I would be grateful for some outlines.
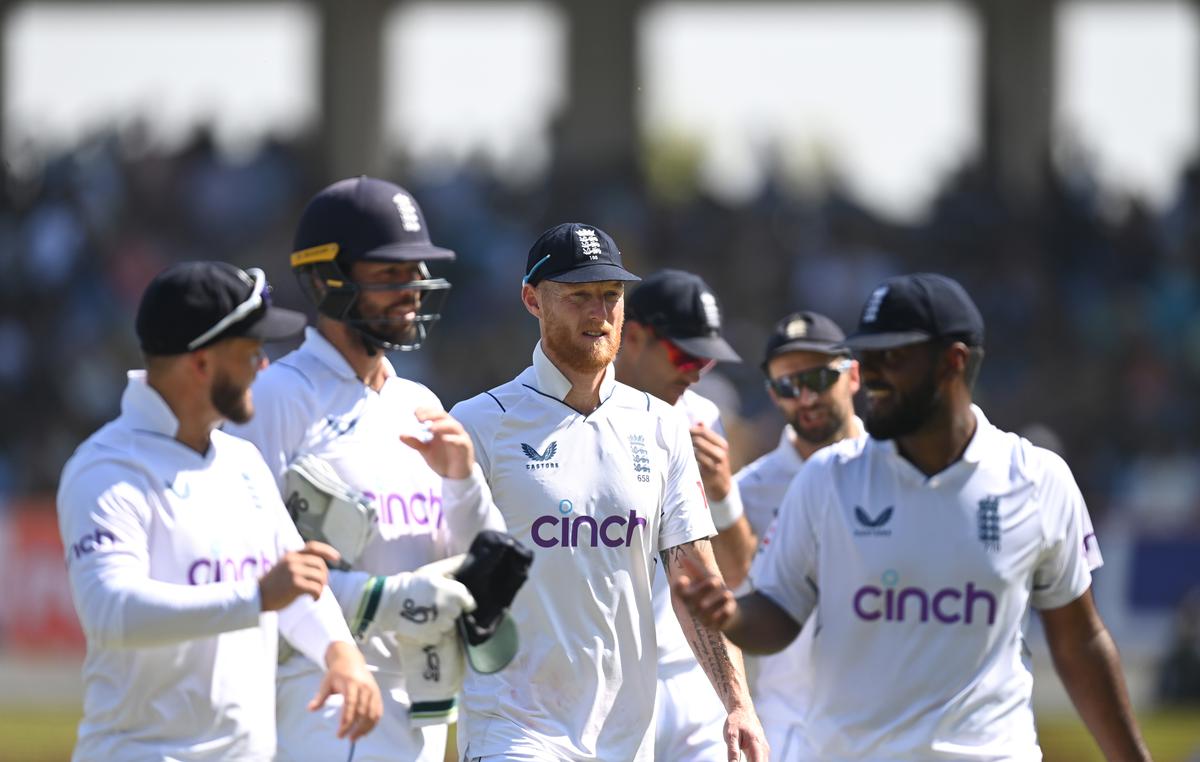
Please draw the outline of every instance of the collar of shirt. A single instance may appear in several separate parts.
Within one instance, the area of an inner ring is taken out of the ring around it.
[[[132,370],[127,373],[128,382],[121,399],[121,414],[131,428],[163,435],[174,439],[179,427],[179,421],[169,406],[159,393],[148,384],[145,370]]]
[[[325,365],[337,376],[346,380],[357,380],[357,375],[353,368],[338,349],[314,327],[310,326],[305,328],[305,339],[299,350],[310,355]],[[386,356],[381,357],[387,378],[391,378],[396,375],[393,367]]]
[[[900,454],[894,439],[883,441],[869,438],[869,445],[882,449],[896,464],[902,474],[913,480],[921,482],[933,487],[937,487],[953,474],[965,467],[974,467],[987,457],[994,436],[995,430],[977,405],[971,404],[971,410],[976,418],[976,430],[959,460],[952,463],[940,472],[931,476],[927,476]]]
[[[567,378],[553,363],[545,353],[540,339],[534,349],[532,358],[535,382],[538,391],[563,401],[572,389],[572,384]],[[599,395],[601,404],[611,395],[615,387],[615,367],[610,363],[606,369],[600,385]]]

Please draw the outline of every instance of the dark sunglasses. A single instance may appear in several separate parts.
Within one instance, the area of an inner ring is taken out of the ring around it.
[[[660,336],[659,340],[663,343],[667,350],[669,362],[678,370],[682,372],[690,372],[694,370],[703,374],[715,366],[717,361],[714,359],[698,357],[687,352],[676,345],[670,340]]]
[[[795,373],[775,379],[768,379],[767,384],[780,398],[796,398],[800,396],[802,388],[806,388],[815,393],[825,392],[835,384],[843,373],[851,367],[852,361],[848,359],[844,359],[831,366],[824,366]]]

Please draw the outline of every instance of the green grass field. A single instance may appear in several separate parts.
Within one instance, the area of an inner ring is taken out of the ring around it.
[[[63,762],[69,760],[74,741],[78,710],[29,712],[11,711],[0,713],[0,757],[5,762]],[[1147,714],[1141,718],[1142,726],[1156,762],[1195,762],[1200,759],[1200,709],[1189,712],[1176,711]],[[1083,727],[1074,716],[1039,717],[1039,729],[1046,762],[1103,762],[1103,758]]]

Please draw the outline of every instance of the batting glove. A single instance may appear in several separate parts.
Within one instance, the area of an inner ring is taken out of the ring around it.
[[[453,629],[461,613],[475,611],[476,603],[466,586],[451,577],[463,562],[463,556],[457,556],[423,566],[414,571],[369,578],[365,586],[354,631],[359,638],[367,637],[376,632],[390,632],[401,638],[423,645],[437,644],[447,632]]]

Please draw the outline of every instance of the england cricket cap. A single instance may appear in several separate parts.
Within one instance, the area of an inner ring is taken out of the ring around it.
[[[779,355],[791,352],[803,351],[837,355],[847,355],[850,351],[841,344],[845,339],[844,332],[833,320],[824,315],[809,311],[798,311],[787,316],[777,322],[767,342],[762,366],[765,371],[770,360]]]
[[[612,238],[600,228],[580,223],[562,223],[542,233],[529,250],[523,283],[534,285],[543,280],[568,283],[579,283],[615,280],[620,281],[638,281],[642,279],[624,269],[620,252]]]
[[[857,330],[842,343],[851,350],[880,350],[938,339],[958,340],[969,346],[982,346],[984,338],[984,326],[981,314],[969,295],[957,281],[941,274],[920,273],[893,277],[872,290],[861,314]]]
[[[307,320],[302,313],[273,306],[270,299],[270,290],[263,271],[255,268],[245,271],[225,262],[195,261],[173,265],[157,275],[143,293],[136,317],[136,330],[142,351],[149,355],[176,355],[199,349],[226,338],[245,337],[268,341],[290,338],[303,330]]]
[[[626,318],[653,328],[658,335],[669,340],[687,353],[701,358],[721,361],[740,362],[741,358],[722,337],[721,312],[719,303],[714,293],[700,276],[680,270],[664,269],[649,276],[626,297]]]
[[[318,192],[309,202],[302,213],[293,240],[292,268],[335,259],[347,275],[351,265],[359,261],[395,262],[453,260],[455,252],[432,244],[422,211],[410,192],[393,183],[365,175],[339,181]]]

